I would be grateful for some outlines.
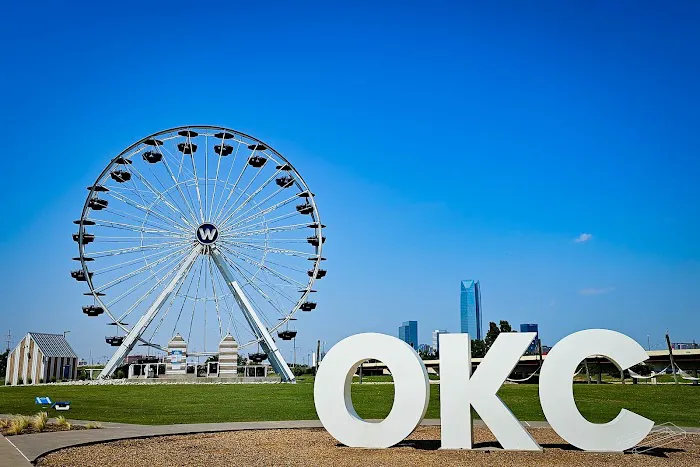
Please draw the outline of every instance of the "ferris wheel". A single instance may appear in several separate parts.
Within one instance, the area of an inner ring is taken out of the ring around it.
[[[106,316],[117,331],[105,339],[107,343],[118,348],[99,376],[108,378],[137,344],[165,351],[171,338],[179,335],[189,343],[191,355],[215,355],[219,341],[230,335],[258,361],[266,358],[285,382],[295,380],[273,337],[288,341],[297,335],[291,324],[297,311],[309,312],[315,309],[313,283],[326,275],[321,254],[325,239],[314,195],[290,161],[262,141],[232,129],[213,126],[188,126],[165,130],[142,139],[121,152],[104,169],[89,190],[73,239],[78,245],[80,268],[70,272],[73,278],[88,285],[92,302],[82,307],[88,317]]]

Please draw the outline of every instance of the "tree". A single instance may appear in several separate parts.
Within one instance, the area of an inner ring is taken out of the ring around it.
[[[511,325],[509,324],[507,320],[502,320],[499,322],[500,332],[513,332]]]
[[[477,340],[472,340],[471,350],[472,358],[481,358],[485,357],[487,348],[485,342],[482,340]]]
[[[485,338],[485,343],[487,351],[493,344],[500,333],[501,332],[498,326],[493,322],[489,322],[489,329]]]
[[[8,357],[9,353],[9,349],[1,354],[0,355],[0,376],[4,381],[4,376],[5,376]]]

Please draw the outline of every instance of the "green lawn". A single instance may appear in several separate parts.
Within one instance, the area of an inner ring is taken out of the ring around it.
[[[297,419],[317,419],[313,402],[313,386],[311,377],[294,385],[279,384],[261,385],[180,385],[0,387],[0,413],[33,414],[39,409],[34,403],[34,396],[50,396],[54,401],[67,400],[73,402],[69,418],[147,424],[160,424]],[[593,422],[610,421],[623,407],[647,417],[658,423],[671,422],[683,426],[700,426],[700,387],[687,385],[575,385],[575,392],[577,403],[582,413]],[[393,400],[393,385],[354,384],[352,388],[353,400],[358,414],[365,418],[383,418],[388,414]],[[498,394],[520,420],[545,420],[538,401],[537,385],[505,385]],[[431,398],[426,418],[439,418],[439,385],[431,385]]]

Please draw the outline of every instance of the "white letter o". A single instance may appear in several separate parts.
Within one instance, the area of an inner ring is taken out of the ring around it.
[[[413,432],[422,420],[428,408],[430,390],[428,374],[422,361],[414,349],[406,343],[392,336],[375,333],[364,333],[351,336],[339,342],[327,353],[319,367],[314,386],[314,398],[316,410],[320,420],[328,432],[341,443],[349,447],[376,448],[387,448],[400,442]],[[353,406],[351,396],[351,384],[354,375],[361,362],[370,359],[381,360],[390,370],[393,377],[395,394],[393,406],[388,416],[382,422],[374,423],[365,421],[358,416]]]

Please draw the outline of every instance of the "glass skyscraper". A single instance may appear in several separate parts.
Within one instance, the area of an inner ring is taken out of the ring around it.
[[[417,321],[405,321],[399,328],[399,338],[410,345],[415,349],[418,350],[418,344]]]
[[[471,339],[483,340],[482,333],[482,314],[480,292],[480,286],[479,281],[471,280],[463,280],[461,283],[460,308],[460,319],[461,333],[468,333]]]
[[[538,352],[539,344],[538,324],[534,323],[527,323],[525,324],[520,324],[520,332],[533,332],[537,333],[537,334],[528,348],[527,353],[533,354]]]

